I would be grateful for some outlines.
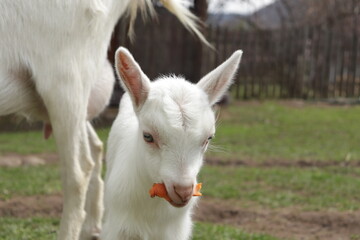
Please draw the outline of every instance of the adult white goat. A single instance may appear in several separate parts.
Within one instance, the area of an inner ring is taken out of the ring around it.
[[[162,77],[151,83],[129,52],[124,48],[119,48],[116,53],[116,70],[121,79],[121,83],[126,92],[121,101],[118,115],[112,127],[108,141],[107,164],[107,170],[105,182],[105,210],[103,230],[100,239],[105,240],[128,240],[132,239],[163,240],[182,240],[189,239],[191,232],[191,210],[196,202],[192,195],[197,182],[196,177],[202,165],[204,153],[210,140],[215,135],[215,119],[212,107],[222,96],[228,88],[239,64],[242,52],[238,50],[224,63],[208,74],[195,85],[177,77]],[[171,205],[163,199],[158,198],[150,199],[149,190],[153,183],[164,183],[169,196]]]
[[[104,107],[104,100],[102,105],[90,91],[97,91],[97,83],[100,79],[108,77],[107,86],[111,86],[113,78],[110,68],[106,67],[106,57],[107,49],[113,29],[120,16],[128,10],[130,17],[130,23],[134,22],[138,7],[144,12],[147,8],[153,13],[152,0],[48,0],[44,1],[36,0],[32,1],[20,0],[0,0],[0,116],[6,114],[17,113],[34,116],[48,123],[45,128],[46,136],[53,130],[59,155],[62,165],[62,180],[64,196],[64,204],[58,239],[63,240],[78,240],[81,232],[81,239],[90,239],[93,231],[100,229],[102,213],[102,181],[100,177],[102,145],[91,125],[87,123],[87,119]],[[183,24],[201,38],[201,34],[197,31],[194,17],[189,11],[174,0],[164,0],[164,5],[180,19]],[[107,91],[105,100],[111,95]],[[91,105],[93,103],[99,104],[99,107]]]

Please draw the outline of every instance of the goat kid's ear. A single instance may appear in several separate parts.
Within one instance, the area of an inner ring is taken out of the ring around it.
[[[202,78],[197,84],[200,88],[204,90],[208,95],[210,104],[213,105],[219,101],[228,89],[232,82],[234,76],[239,65],[242,54],[242,50],[238,50],[233,53],[231,57],[224,62],[215,69]]]
[[[137,110],[142,107],[147,98],[150,88],[150,81],[146,75],[142,71],[140,67],[131,54],[126,48],[121,47],[116,51],[115,58],[115,63],[116,71],[120,79],[120,82],[122,86],[129,94],[132,100],[135,110]]]

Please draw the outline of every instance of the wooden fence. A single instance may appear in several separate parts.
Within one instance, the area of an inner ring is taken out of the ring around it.
[[[360,68],[358,35],[359,29],[345,33],[339,28],[326,28],[320,26],[272,31],[228,31],[224,29],[210,29],[209,39],[214,42],[218,53],[214,54],[208,51],[202,60],[206,61],[213,58],[219,58],[220,62],[227,56],[236,49],[243,49],[244,53],[235,87],[236,98],[311,98],[315,99],[326,98],[337,98],[341,97],[352,98],[360,96]],[[205,72],[212,67],[210,63],[204,64]]]
[[[139,20],[136,25],[136,41],[131,44],[126,37],[126,24],[119,24],[116,29],[109,55],[112,56],[118,45],[128,46],[144,70],[152,79],[160,73],[164,74],[169,73],[181,74],[196,83],[200,76],[205,74],[230,56],[232,52],[241,48],[244,52],[233,90],[237,99],[266,98],[298,98],[309,99],[340,98],[360,98],[360,84],[359,37],[360,27],[358,23],[358,16],[352,16],[335,23],[316,26],[309,26],[293,29],[286,29],[266,31],[256,30],[247,31],[241,30],[232,30],[210,26],[206,30],[207,39],[215,46],[216,52],[202,45],[181,26],[175,18],[165,12],[161,12],[158,23],[144,24]]]

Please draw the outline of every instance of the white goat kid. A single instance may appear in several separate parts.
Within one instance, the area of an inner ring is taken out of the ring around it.
[[[191,217],[191,211],[197,199],[191,197],[197,182],[196,178],[203,162],[203,156],[210,140],[215,135],[215,119],[212,107],[223,95],[230,85],[239,63],[242,53],[239,49],[227,61],[208,74],[195,85],[177,77],[162,77],[152,83],[142,71],[129,52],[124,48],[119,48],[116,53],[116,70],[121,79],[121,83],[126,92],[121,101],[118,115],[112,127],[108,141],[107,164],[107,170],[105,182],[105,210],[103,230],[100,239],[105,240],[126,240],[131,239],[154,240],[184,240],[190,238],[192,226]],[[153,183],[164,183],[171,201],[171,205],[163,199],[158,198],[150,199],[149,191]]]
[[[106,56],[111,34],[118,19],[128,10],[130,17],[130,22],[133,23],[139,7],[144,13],[147,7],[153,13],[152,0],[50,0],[44,1],[0,0],[0,116],[12,113],[34,116],[50,124],[45,127],[45,135],[48,136],[51,129],[53,130],[62,166],[62,180],[64,196],[64,204],[58,239],[63,240],[78,240],[81,232],[81,239],[91,239],[92,231],[100,229],[102,213],[102,181],[100,176],[102,145],[95,132],[87,120],[105,106],[99,103],[98,86],[103,86],[99,81],[104,74],[109,78],[106,83],[112,83],[113,77],[110,68],[106,67]],[[204,40],[196,27],[194,16],[176,0],[166,0],[163,5],[176,15],[185,26]],[[105,98],[111,95],[105,92]],[[93,91],[98,95],[93,97]],[[93,104],[99,104],[95,108]]]

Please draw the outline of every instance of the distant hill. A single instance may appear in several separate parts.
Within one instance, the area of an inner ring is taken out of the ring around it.
[[[246,29],[250,28],[269,29],[277,29],[282,27],[282,24],[293,25],[297,25],[301,23],[305,14],[307,10],[302,0],[284,0],[282,1],[275,1],[272,3],[261,8],[253,13],[249,15],[235,14],[209,14],[207,22],[210,25],[214,25],[223,27],[227,27],[233,29],[239,28]]]
[[[214,26],[226,27],[230,29],[237,29],[241,28],[242,29],[246,29],[250,27],[248,20],[249,16],[248,15],[236,14],[212,14],[210,13],[206,22],[206,24]]]
[[[249,18],[249,22],[254,26],[261,29],[276,29],[281,28],[283,24],[295,26],[303,23],[307,10],[308,10],[306,6],[303,2],[303,0],[286,0],[282,1],[276,1],[260,9],[252,14]]]
[[[336,22],[340,19],[344,18],[348,16],[352,16],[352,1],[345,1],[334,10],[327,12],[329,10],[322,8],[316,8],[316,4],[310,4],[308,0],[275,0],[274,2],[261,8],[249,15],[239,14],[226,14],[222,13],[210,14],[208,16],[207,24],[215,26],[226,27],[230,29],[247,29],[252,28],[273,30],[282,28],[283,27],[296,27],[298,26],[320,24],[331,18]]]

